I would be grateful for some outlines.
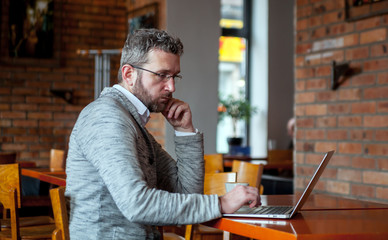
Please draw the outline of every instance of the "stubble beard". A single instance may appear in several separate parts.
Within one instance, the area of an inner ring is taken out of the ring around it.
[[[134,95],[148,108],[150,112],[163,112],[167,105],[167,103],[168,102],[164,103],[159,102],[160,97],[171,97],[171,94],[165,94],[161,96],[155,100],[154,101],[152,97],[146,89],[143,84],[142,76],[138,76],[138,77],[134,86],[132,90],[133,90],[133,95]]]

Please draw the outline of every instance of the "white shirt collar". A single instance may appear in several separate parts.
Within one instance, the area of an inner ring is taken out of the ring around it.
[[[132,104],[136,107],[137,111],[139,114],[143,127],[146,125],[150,117],[150,112],[146,106],[135,96],[129,91],[120,85],[116,84],[113,87],[115,88],[124,94]]]

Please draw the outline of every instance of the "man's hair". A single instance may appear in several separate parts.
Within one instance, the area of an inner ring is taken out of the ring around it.
[[[172,36],[163,30],[153,29],[139,29],[132,34],[128,34],[127,39],[122,50],[122,53],[120,63],[120,67],[118,73],[118,83],[122,83],[122,78],[121,69],[123,65],[128,64],[140,66],[148,62],[148,53],[152,50],[156,49],[161,50],[165,52],[170,53],[181,56],[183,53],[183,45],[180,39],[176,37]]]

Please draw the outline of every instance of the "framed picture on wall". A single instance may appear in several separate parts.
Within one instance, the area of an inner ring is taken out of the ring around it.
[[[158,4],[156,3],[152,3],[154,4],[147,5],[138,9],[133,10],[128,13],[128,33],[132,33],[136,30],[142,28],[158,28]]]
[[[355,21],[367,18],[384,14],[388,13],[388,0],[344,0],[345,2],[345,17],[346,21]]]
[[[1,63],[37,65],[43,66],[47,64],[51,65],[59,63],[60,45],[60,1],[50,0],[37,0],[33,1],[19,0],[3,0],[1,8],[2,17],[1,28]]]

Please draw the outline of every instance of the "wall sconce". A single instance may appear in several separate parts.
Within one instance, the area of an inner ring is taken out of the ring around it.
[[[350,70],[349,63],[344,63],[337,65],[335,61],[332,61],[331,76],[331,89],[334,90],[335,90],[346,80],[345,76],[349,76]],[[340,77],[343,76],[344,76],[341,81],[340,82]]]

